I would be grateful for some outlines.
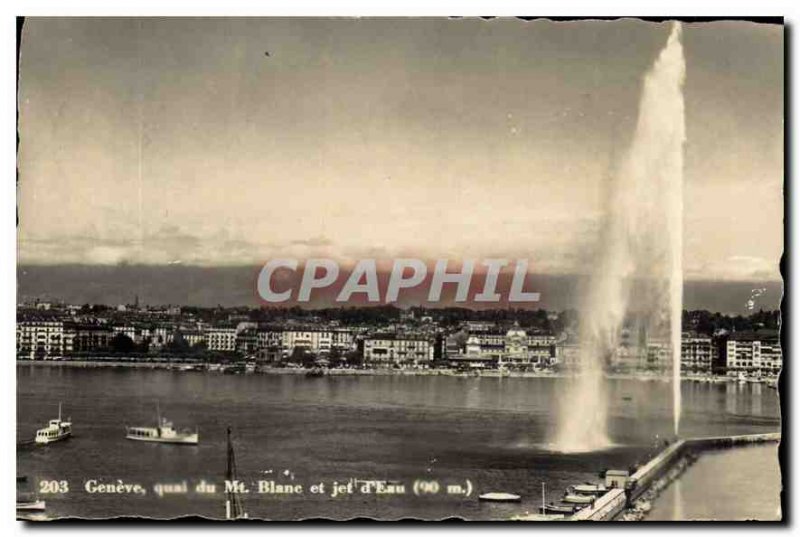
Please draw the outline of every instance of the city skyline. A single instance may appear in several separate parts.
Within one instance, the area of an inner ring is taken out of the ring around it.
[[[667,36],[668,25],[632,20],[582,22],[385,19],[30,19],[25,21],[20,56],[20,155],[18,260],[21,265],[194,265],[203,267],[256,265],[271,257],[329,257],[347,262],[364,257],[526,257],[540,274],[568,275],[582,272],[597,233],[604,203],[604,185],[634,126],[642,75]],[[685,279],[779,282],[778,264],[782,250],[783,114],[783,27],[745,22],[683,24],[687,66],[686,89]]]

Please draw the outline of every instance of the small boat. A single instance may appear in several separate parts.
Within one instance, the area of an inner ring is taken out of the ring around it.
[[[624,396],[622,398],[623,401],[632,401],[632,397],[628,395]]]
[[[571,493],[567,493],[563,498],[563,502],[568,503],[582,505],[587,505],[592,504],[595,500],[594,496],[578,494]]]
[[[49,421],[47,427],[40,429],[36,431],[35,442],[37,444],[47,444],[61,440],[68,439],[71,435],[71,422],[69,419],[66,421],[62,421],[61,416],[61,403],[59,403],[59,411],[58,418]]]
[[[573,514],[576,510],[576,505],[564,505],[554,504],[550,503],[543,506],[540,509],[541,514],[560,514],[569,515]]]
[[[498,502],[520,502],[521,498],[519,495],[510,493],[498,492],[490,492],[479,495],[479,500],[483,501]]]
[[[577,485],[571,487],[572,493],[580,495],[595,495],[595,496],[604,494],[608,491],[605,486],[601,484],[594,484],[589,482]]]
[[[37,498],[32,500],[26,501],[16,501],[16,511],[43,511],[46,509],[46,505],[45,501]]]
[[[157,423],[155,427],[126,427],[126,438],[130,440],[161,443],[193,445],[197,445],[199,440],[199,434],[197,430],[176,430],[171,422],[160,416],[160,409],[157,404]]]

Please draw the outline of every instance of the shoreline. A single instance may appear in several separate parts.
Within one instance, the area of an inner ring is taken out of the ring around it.
[[[16,366],[51,367],[157,369],[191,373],[286,375],[306,375],[315,370],[298,367],[259,366],[253,371],[230,371],[230,365],[217,363],[209,364],[197,362],[138,361],[113,359],[71,360],[18,360]],[[471,378],[569,378],[574,376],[567,372],[545,371],[504,371],[494,370],[472,371],[461,371],[447,368],[421,369],[365,368],[363,369],[331,368],[324,369],[322,374],[315,376],[441,376]],[[633,372],[631,373],[608,373],[603,376],[610,380],[635,380],[655,382],[670,382],[672,377],[651,373]],[[680,380],[708,383],[742,382],[735,377],[716,375],[687,375],[683,374]],[[760,383],[771,382],[767,379],[748,379],[747,383]]]

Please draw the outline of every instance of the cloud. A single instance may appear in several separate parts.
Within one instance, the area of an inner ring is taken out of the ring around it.
[[[688,279],[718,279],[730,281],[776,281],[781,279],[779,268],[779,259],[768,259],[760,257],[740,255],[734,255],[720,261],[684,266],[684,276]]]
[[[289,243],[295,245],[313,247],[331,246],[333,243],[331,240],[322,236],[317,236],[309,239],[303,240],[294,240]]]

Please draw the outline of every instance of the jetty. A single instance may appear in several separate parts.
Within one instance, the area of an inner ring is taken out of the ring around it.
[[[734,447],[757,443],[780,442],[781,433],[767,433],[734,436],[705,437],[682,439],[672,443],[652,459],[637,469],[632,475],[625,477],[626,472],[612,472],[605,478],[611,486],[609,491],[598,498],[592,505],[577,512],[566,520],[581,521],[612,521],[630,507],[675,465],[689,456],[705,450]]]

